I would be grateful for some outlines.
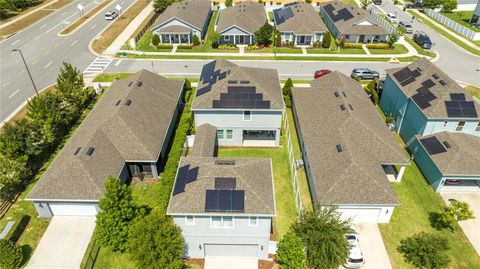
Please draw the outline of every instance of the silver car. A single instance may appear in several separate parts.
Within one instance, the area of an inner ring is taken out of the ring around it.
[[[375,79],[379,79],[379,74],[377,71],[371,70],[367,68],[355,68],[352,70],[351,77],[354,78],[354,79],[357,78],[364,80]]]
[[[346,268],[362,268],[365,263],[360,247],[359,240],[356,234],[346,234],[345,236],[351,247],[349,253],[349,254],[347,261],[342,265]]]
[[[410,23],[409,23],[405,21],[400,21],[399,23],[399,27],[404,29],[406,33],[413,33],[413,28]]]

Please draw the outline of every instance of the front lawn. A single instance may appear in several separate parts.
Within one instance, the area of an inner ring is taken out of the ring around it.
[[[407,36],[405,35],[404,37],[405,41],[415,48],[419,54],[431,57],[435,57],[436,55],[436,53],[430,50],[426,50],[422,48],[419,44],[415,42]]]
[[[303,54],[300,48],[279,47],[277,47],[271,46],[269,47],[265,47],[261,49],[251,50],[245,50],[245,53],[276,53],[295,54]]]
[[[334,50],[327,48],[310,48],[312,49],[307,49],[307,53],[310,54],[366,54],[364,50],[362,49],[351,48],[341,49],[334,49]]]
[[[480,88],[470,85],[470,86],[465,87],[465,91],[466,91],[477,98],[478,99],[480,100]]]
[[[92,81],[95,82],[111,82],[115,80],[116,79],[123,79],[133,74],[134,73],[103,73],[99,75]]]
[[[391,262],[394,268],[415,268],[404,262],[403,257],[395,250],[399,245],[401,240],[412,235],[423,231],[429,232],[443,236],[448,239],[451,249],[447,252],[452,261],[449,268],[480,268],[480,258],[475,251],[462,231],[460,230],[454,234],[447,230],[435,230],[430,224],[429,217],[429,213],[434,212],[439,212],[439,209],[445,205],[441,197],[430,187],[420,171],[412,160],[412,163],[406,170],[401,183],[391,183],[400,201],[400,205],[395,210],[389,224],[378,224]]]
[[[400,44],[395,44],[393,49],[374,49],[368,48],[371,54],[403,54],[408,52],[408,50],[404,45]]]

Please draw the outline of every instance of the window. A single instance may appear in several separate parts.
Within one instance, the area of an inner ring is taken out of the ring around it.
[[[252,118],[251,111],[244,111],[243,114],[243,119],[244,121],[248,121],[252,120]]]
[[[224,138],[224,130],[217,130],[217,136],[218,140],[223,140]]]
[[[195,225],[195,217],[193,216],[186,216],[186,225]]]
[[[225,35],[224,38],[225,41],[230,41],[230,36],[229,35]]]
[[[464,121],[460,121],[457,126],[456,129],[456,131],[460,132],[462,131],[465,124],[465,123]]]
[[[233,130],[226,130],[226,139],[228,140],[232,140],[233,138]]]
[[[249,226],[256,226],[258,225],[258,221],[257,217],[249,217]]]
[[[234,228],[234,220],[232,216],[212,216],[211,219],[211,228]]]
[[[476,127],[475,131],[480,132],[480,122],[478,122]]]

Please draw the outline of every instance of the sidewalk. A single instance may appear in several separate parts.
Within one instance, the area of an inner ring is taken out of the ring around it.
[[[37,7],[15,18],[10,21],[3,23],[0,25],[0,29],[2,29],[10,25],[15,23],[24,18],[40,10],[45,8],[45,7],[55,3],[59,1],[58,0],[54,0],[49,2],[41,4]]]
[[[479,50],[480,50],[480,47],[476,45],[469,40],[453,31],[449,28],[442,24],[431,18],[427,15],[423,13],[413,10],[417,15],[417,18],[422,18],[423,20],[427,20],[434,25],[448,33],[460,41],[464,43],[468,46],[474,49]]]
[[[103,53],[104,55],[113,56],[118,52],[125,43],[129,41],[130,38],[137,29],[154,9],[152,4],[150,4],[141,11],[132,21],[122,32],[112,43]]]

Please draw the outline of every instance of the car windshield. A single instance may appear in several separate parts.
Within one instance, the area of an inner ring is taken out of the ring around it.
[[[346,236],[347,240],[354,240],[357,238],[353,235],[348,235]]]
[[[349,261],[349,262],[354,263],[363,263],[364,259],[363,261],[363,258],[354,259],[350,258]]]
[[[407,28],[411,28],[411,25],[409,24],[405,24],[403,25]]]

